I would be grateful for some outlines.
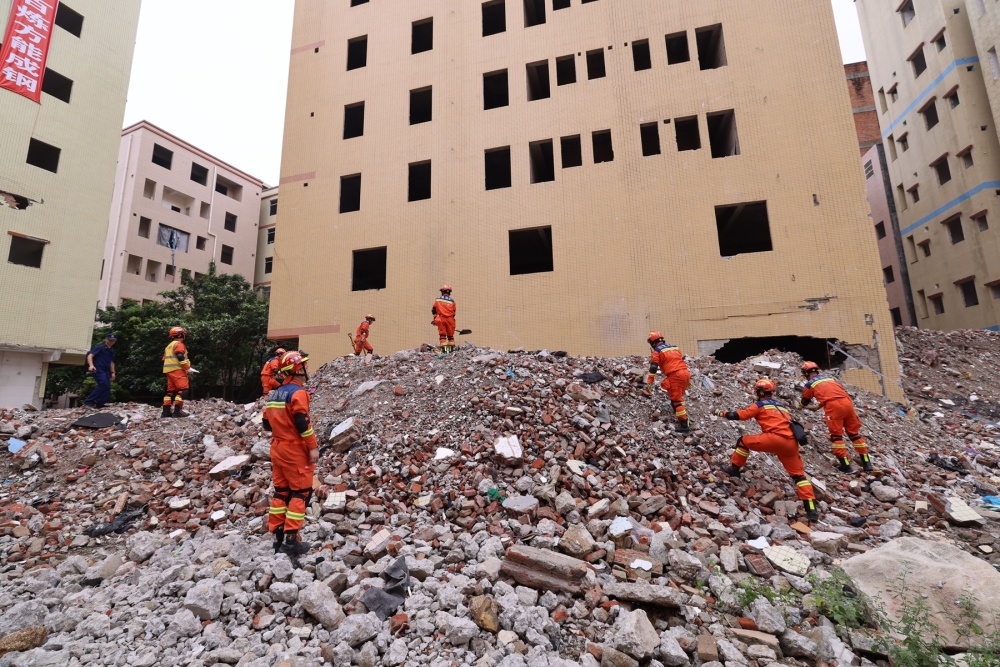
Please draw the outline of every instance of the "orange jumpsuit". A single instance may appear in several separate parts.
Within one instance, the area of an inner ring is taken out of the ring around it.
[[[454,300],[450,296],[442,295],[436,299],[432,308],[432,313],[439,332],[439,342],[442,347],[454,347],[454,342],[456,305]]]
[[[857,415],[853,402],[842,385],[830,376],[818,375],[806,382],[801,401],[803,407],[815,399],[824,410],[824,418],[829,429],[833,452],[840,459],[847,459],[847,449],[843,436],[845,429],[857,453],[864,459],[868,453],[867,439],[860,435],[861,423]]]
[[[262,369],[260,374],[263,393],[265,396],[271,391],[281,386],[281,384],[277,377],[280,367],[280,361],[277,357],[273,357],[266,362]]]
[[[283,526],[285,533],[299,530],[304,522],[306,509],[311,496],[315,467],[310,461],[309,452],[319,446],[309,418],[309,393],[290,379],[284,384],[269,393],[263,418],[272,434],[271,458],[272,466],[272,480],[275,490],[269,510],[268,531],[272,532]]]
[[[373,353],[373,348],[367,341],[369,334],[369,328],[370,324],[366,318],[357,328],[354,339],[355,345],[355,354],[360,355],[363,349],[367,353]]]
[[[660,343],[654,349],[651,356],[649,373],[647,377],[647,385],[651,386],[654,380],[657,366],[665,376],[660,385],[662,389],[668,392],[674,411],[675,417],[679,420],[687,420],[687,414],[684,399],[685,392],[689,385],[691,375],[679,348],[665,343]]]
[[[163,357],[163,372],[167,377],[167,389],[163,402],[164,408],[169,408],[173,405],[178,411],[182,408],[184,400],[183,392],[189,389],[188,369],[190,368],[190,361],[187,357],[187,351],[184,342],[180,340],[173,340],[166,347]]]
[[[795,483],[798,498],[806,503],[808,509],[815,500],[815,494],[811,483],[805,475],[804,466],[799,450],[798,444],[791,429],[791,415],[790,410],[773,399],[766,399],[757,402],[738,412],[726,414],[731,419],[733,414],[741,421],[756,419],[762,430],[762,434],[742,436],[737,443],[737,447],[731,458],[731,463],[738,468],[742,468],[746,463],[751,451],[770,453],[775,454]]]

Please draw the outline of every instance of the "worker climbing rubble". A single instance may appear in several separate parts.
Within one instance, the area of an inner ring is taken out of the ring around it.
[[[773,398],[777,385],[768,378],[761,378],[753,385],[757,401],[740,411],[718,410],[716,415],[726,419],[744,421],[755,418],[763,431],[757,435],[745,435],[739,438],[736,449],[732,455],[730,465],[723,467],[721,472],[731,477],[739,477],[749,457],[751,451],[771,453],[775,454],[796,485],[796,492],[805,507],[807,520],[814,521],[819,518],[813,486],[806,476],[796,437],[793,432],[791,410]]]
[[[187,331],[184,327],[174,326],[168,331],[171,341],[166,347],[162,358],[163,362],[162,372],[166,375],[167,387],[163,402],[161,417],[186,417],[190,414],[183,411],[183,404],[189,390],[189,373],[192,369],[185,342]]]
[[[281,386],[281,381],[279,367],[281,358],[287,351],[283,348],[279,347],[274,350],[273,355],[264,365],[261,371],[260,375],[262,387],[262,393],[265,397],[271,391]]]
[[[844,439],[845,430],[862,462],[863,470],[867,472],[873,470],[868,451],[867,439],[860,434],[861,423],[857,415],[854,403],[843,386],[835,379],[827,375],[821,374],[819,366],[815,362],[807,361],[801,367],[806,380],[799,407],[803,409],[809,409],[812,400],[816,401],[815,409],[823,409],[830,436],[833,451],[838,461],[837,469],[846,474],[853,471]]]
[[[657,370],[662,371],[664,378],[661,383],[661,388],[668,393],[677,424],[676,431],[680,433],[686,433],[690,431],[685,401],[685,392],[689,386],[691,375],[679,347],[666,343],[663,335],[658,331],[654,331],[649,334],[647,341],[652,349],[649,370],[646,379],[646,395],[652,395],[652,390]]]
[[[440,347],[442,355],[453,352],[454,345],[456,305],[451,296],[452,289],[450,285],[445,284],[440,289],[441,296],[436,299],[432,308],[433,319],[431,323],[438,327]]]
[[[367,341],[370,334],[370,325],[377,320],[372,314],[367,314],[362,322],[357,328],[354,339],[354,354],[357,356],[362,356],[363,351],[365,355],[374,353],[372,345]]]
[[[280,371],[284,377],[283,385],[269,393],[264,413],[263,427],[273,435],[270,453],[274,491],[269,510],[268,531],[274,535],[274,551],[296,556],[308,553],[311,544],[301,541],[300,531],[304,523],[305,515],[312,494],[314,474],[318,460],[318,444],[309,415],[310,393],[302,387],[308,380],[308,354],[295,350],[284,353],[280,361]]]

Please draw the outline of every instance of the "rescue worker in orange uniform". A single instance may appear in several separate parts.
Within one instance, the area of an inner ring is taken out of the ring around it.
[[[161,417],[186,417],[190,414],[183,411],[183,404],[189,389],[189,379],[188,375],[191,365],[187,352],[185,341],[187,330],[180,326],[173,326],[169,332],[171,341],[166,347],[162,358],[163,362],[162,372],[166,375],[167,383],[167,389],[163,401]]]
[[[716,414],[722,418],[745,421],[751,419],[756,419],[761,428],[762,433],[758,435],[744,435],[738,440],[736,449],[731,458],[731,463],[720,471],[734,478],[739,476],[749,457],[751,451],[763,452],[775,454],[796,485],[797,496],[803,503],[808,521],[816,521],[819,516],[813,486],[806,476],[798,445],[791,427],[791,410],[772,398],[777,386],[769,378],[760,378],[753,387],[757,401],[741,411],[719,410]]]
[[[801,368],[806,380],[799,407],[803,409],[808,409],[813,398],[822,407],[829,431],[834,454],[838,460],[838,470],[845,473],[852,472],[851,463],[843,436],[845,430],[861,460],[864,471],[872,471],[873,467],[868,454],[868,444],[866,438],[860,434],[861,424],[852,400],[842,385],[832,377],[821,374],[819,366],[814,362],[806,361]]]
[[[274,549],[295,556],[307,553],[311,545],[302,541],[299,534],[304,522],[306,510],[312,494],[314,473],[319,456],[318,443],[309,416],[310,393],[302,387],[308,380],[307,353],[293,350],[285,353],[281,358],[279,370],[284,376],[284,384],[269,393],[264,413],[263,427],[272,433],[271,457],[274,492],[269,511],[268,530],[275,536]]]
[[[649,370],[646,379],[646,394],[650,396],[658,368],[665,375],[660,385],[662,389],[668,392],[677,423],[676,431],[680,433],[686,433],[690,431],[684,396],[690,381],[691,374],[678,347],[666,343],[662,334],[656,330],[649,334],[647,341],[652,349]]]
[[[354,339],[355,346],[354,353],[357,356],[361,356],[363,350],[365,354],[373,354],[373,349],[368,340],[370,325],[377,320],[372,314],[367,314],[362,322],[357,328]]]
[[[275,349],[273,355],[265,364],[262,369],[260,374],[263,394],[265,396],[272,390],[281,386],[281,382],[278,378],[280,361],[281,357],[286,353],[285,349],[279,347]]]
[[[456,305],[451,296],[452,288],[447,284],[442,286],[440,290],[441,296],[436,299],[432,308],[433,322],[438,328],[440,345],[443,355],[452,352],[454,348],[454,344]]]

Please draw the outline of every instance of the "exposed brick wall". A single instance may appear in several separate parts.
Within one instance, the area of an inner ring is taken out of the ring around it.
[[[879,125],[875,97],[868,74],[868,67],[867,62],[859,62],[845,65],[845,71],[859,144],[861,155],[865,154],[874,144],[881,141],[881,133]]]

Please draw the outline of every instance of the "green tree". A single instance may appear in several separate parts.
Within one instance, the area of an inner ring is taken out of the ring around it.
[[[171,326],[184,326],[188,331],[187,344],[192,365],[200,373],[191,375],[192,397],[215,395],[232,400],[248,400],[260,395],[259,371],[274,346],[267,342],[268,302],[260,299],[246,280],[239,275],[217,274],[214,262],[206,274],[193,278],[188,271],[182,271],[181,287],[161,294],[165,301],[141,304],[126,301],[119,307],[113,306],[98,312],[94,341],[102,340],[107,332],[112,331],[117,334],[116,361],[118,381],[136,396],[155,397],[164,391],[165,382],[162,372],[162,354],[169,341],[168,332]]]

